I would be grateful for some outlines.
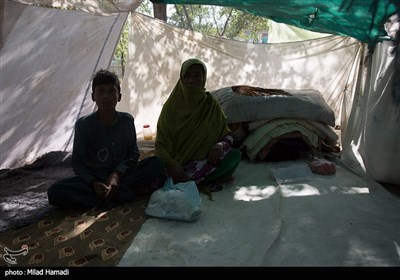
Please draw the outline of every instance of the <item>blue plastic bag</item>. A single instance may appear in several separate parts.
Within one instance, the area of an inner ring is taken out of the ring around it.
[[[151,195],[147,208],[145,209],[145,213],[150,216],[161,218],[192,222],[199,218],[201,211],[201,198],[196,185],[195,181],[190,181],[174,184],[171,176],[165,183],[163,187],[157,190]]]

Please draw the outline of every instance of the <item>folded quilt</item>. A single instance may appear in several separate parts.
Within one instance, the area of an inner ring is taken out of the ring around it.
[[[272,121],[268,122],[252,132],[247,137],[243,144],[246,149],[246,152],[250,160],[255,161],[259,156],[259,152],[271,142],[283,135],[286,135],[293,132],[299,132],[294,136],[298,137],[298,135],[302,136],[310,146],[319,149],[320,143],[319,139],[325,136],[310,124],[304,120],[290,119],[277,119]],[[266,156],[265,152],[261,159]]]

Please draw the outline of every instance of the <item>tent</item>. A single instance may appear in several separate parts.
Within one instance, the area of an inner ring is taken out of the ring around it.
[[[179,68],[183,60],[195,56],[206,61],[210,75],[206,86],[210,90],[237,84],[247,84],[263,87],[300,89],[309,88],[319,90],[336,115],[336,124],[340,125],[342,153],[339,170],[353,181],[337,177],[337,190],[359,186],[358,192],[365,193],[366,189],[378,196],[362,200],[357,209],[348,209],[351,200],[346,204],[336,196],[328,201],[344,209],[355,211],[342,222],[354,223],[361,211],[365,219],[370,216],[373,221],[381,220],[371,230],[366,223],[359,226],[357,234],[366,228],[372,232],[385,231],[385,245],[375,252],[369,261],[359,261],[361,254],[354,245],[351,255],[354,261],[334,259],[333,265],[398,265],[399,238],[398,201],[388,195],[377,182],[400,185],[400,108],[398,31],[399,33],[398,1],[383,0],[355,1],[219,1],[153,1],[154,3],[207,4],[231,6],[284,23],[333,35],[305,41],[271,44],[252,44],[207,36],[194,32],[184,31],[160,21],[134,12],[140,1],[119,1],[119,5],[98,5],[98,1],[66,1],[82,10],[54,9],[21,4],[35,1],[1,1],[0,104],[0,128],[1,132],[0,161],[2,169],[22,166],[51,151],[72,151],[73,124],[77,118],[94,110],[90,97],[90,78],[99,68],[108,68],[126,17],[131,17],[132,29],[129,41],[129,55],[122,87],[123,99],[118,108],[130,112],[135,116],[137,128],[148,122],[154,128],[163,103],[178,79]],[[222,252],[226,262],[200,254],[206,247],[195,247],[200,259],[195,258],[186,250],[184,259],[171,264],[178,265],[199,263],[207,266],[214,261],[221,265],[248,265],[254,262],[261,265],[281,265],[283,260],[273,252],[288,254],[300,241],[291,235],[281,236],[291,240],[284,249],[277,245],[276,235],[282,234],[282,218],[296,212],[286,222],[301,226],[311,224],[329,214],[330,208],[316,215],[311,209],[302,217],[299,211],[308,205],[315,205],[307,198],[291,208],[284,204],[285,200],[274,195],[277,190],[265,187],[261,197],[266,198],[273,197],[272,203],[253,205],[252,211],[272,213],[268,220],[257,214],[256,219],[263,219],[259,231],[274,229],[258,241],[264,244],[270,255],[252,254],[254,247],[250,245],[226,248],[232,243],[219,243],[215,252]],[[151,221],[138,238],[142,245],[133,244],[121,265],[137,264],[154,265],[154,256],[163,240],[170,241],[170,236],[164,235],[149,241],[145,236],[154,237],[154,230],[164,230],[171,235],[178,229],[194,235],[196,229],[210,224],[197,224],[195,229],[188,226]],[[295,262],[293,257],[284,264],[325,265],[333,259],[321,258],[319,262]],[[249,257],[246,262],[228,256],[227,250],[238,255],[238,249],[245,249]],[[226,205],[232,204],[230,193],[221,193],[216,196]],[[244,178],[255,166],[244,164],[238,173]],[[322,193],[322,187],[331,184],[321,179],[321,186],[312,188],[311,193]],[[141,260],[135,253],[142,251],[145,245],[151,253]],[[218,206],[207,201],[204,208],[210,212],[219,210]],[[163,247],[166,259],[177,247]],[[234,212],[240,222],[249,219],[244,213]],[[293,190],[281,188],[281,192],[290,197]],[[253,176],[248,176],[244,183],[251,187]],[[345,231],[333,231],[333,235],[342,238]],[[371,241],[347,240],[352,245]],[[225,213],[219,219],[224,222],[231,216]],[[188,238],[184,241],[193,246],[194,240]],[[325,234],[321,228],[313,237]],[[390,252],[390,258],[383,254],[385,250]],[[218,220],[210,225],[218,228]],[[296,257],[301,257],[303,252],[297,252]]]
[[[350,36],[354,38],[346,37],[336,38],[322,48],[336,55],[336,62],[329,61],[329,54],[323,60],[312,54],[295,54],[293,49],[299,50],[299,46],[261,46],[232,42],[219,38],[211,38],[187,31],[183,33],[185,40],[177,41],[177,36],[182,36],[177,29],[159,22],[155,27],[144,26],[149,19],[132,14],[132,38],[126,76],[123,86],[124,92],[130,95],[121,105],[121,109],[129,109],[136,115],[139,129],[144,123],[149,123],[154,127],[162,104],[173,85],[180,62],[186,57],[197,55],[207,61],[211,73],[216,69],[222,69],[220,75],[211,77],[207,86],[211,90],[231,84],[243,83],[281,88],[314,88],[322,92],[328,103],[335,111],[338,123],[342,128],[342,142],[344,157],[360,162],[367,173],[377,181],[395,184],[400,184],[398,168],[400,150],[399,139],[399,91],[395,74],[397,70],[395,40],[396,24],[392,24],[392,31],[385,32],[384,25],[391,15],[395,14],[397,1],[317,1],[291,1],[282,5],[271,1],[218,1],[212,3],[240,8],[253,13],[316,31]],[[93,109],[88,96],[90,89],[87,80],[98,68],[107,68],[110,64],[115,46],[129,10],[137,7],[140,2],[121,2],[118,8],[112,6],[105,11],[95,7],[97,3],[85,4],[79,1],[69,1],[80,9],[90,11],[92,15],[78,11],[56,10],[19,5],[14,1],[6,1],[2,4],[1,96],[2,100],[1,121],[1,168],[21,166],[52,150],[71,150],[72,125],[77,118]],[[335,40],[348,40],[349,44],[359,45],[348,56],[341,57],[339,44]],[[316,73],[326,73],[326,65],[332,65],[332,74],[321,77]],[[305,15],[311,15],[310,10],[315,11],[315,19],[312,23],[305,19]],[[161,28],[167,28],[175,37],[164,37]],[[190,1],[189,4],[213,4],[206,1]],[[292,60],[291,55],[299,60],[292,65],[284,63]],[[318,49],[303,45],[303,52]],[[279,60],[273,58],[277,52],[283,55]],[[104,17],[95,16],[102,13],[109,13]],[[183,3],[186,1],[171,1],[168,3]],[[176,49],[183,50],[178,55]],[[336,71],[342,67],[343,72]]]

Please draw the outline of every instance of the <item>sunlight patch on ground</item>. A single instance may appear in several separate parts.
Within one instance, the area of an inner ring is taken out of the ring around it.
[[[368,194],[369,192],[369,188],[365,187],[334,187],[334,186],[329,188],[331,192],[339,193],[344,194]]]
[[[234,194],[234,200],[251,201],[256,201],[270,198],[277,190],[277,188],[273,186],[262,187],[256,186],[248,186],[244,187],[239,187],[239,188]]]
[[[385,260],[381,258],[378,248],[371,248],[370,244],[365,244],[360,240],[352,239],[354,240],[350,240],[348,253],[346,259],[346,263],[350,266],[360,266],[361,264],[364,266],[385,266]],[[364,260],[361,262],[358,260]]]
[[[315,187],[312,186],[308,184],[297,184],[285,185],[283,184],[279,187],[281,187],[281,191],[283,196],[285,197],[298,196],[303,196],[320,195],[320,191]]]
[[[329,193],[346,194],[369,194],[369,188],[365,187],[340,187],[332,186],[328,187],[322,192],[316,187],[309,184],[300,183],[290,184],[281,184],[280,186],[281,192],[283,197],[304,196],[325,195]],[[234,200],[249,201],[256,201],[269,198],[278,191],[278,187],[274,186],[245,186],[239,187],[234,194]]]
[[[201,234],[199,235],[198,235],[189,239],[190,241],[198,243],[202,243],[210,241],[214,241],[217,240],[210,235],[208,234]]]
[[[34,185],[28,187],[27,190],[28,191],[34,191],[34,190],[44,186],[46,183],[42,182],[44,183],[41,183]]]
[[[38,207],[34,205],[27,205],[15,202],[3,202],[5,203],[0,203],[0,209],[2,209],[4,211],[10,211],[27,210],[34,210]]]

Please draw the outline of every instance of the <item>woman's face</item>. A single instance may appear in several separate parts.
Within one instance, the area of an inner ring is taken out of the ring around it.
[[[185,75],[182,80],[182,81],[185,85],[196,86],[200,86],[200,87],[204,86],[204,73],[202,65],[198,64],[194,64],[189,67]]]

